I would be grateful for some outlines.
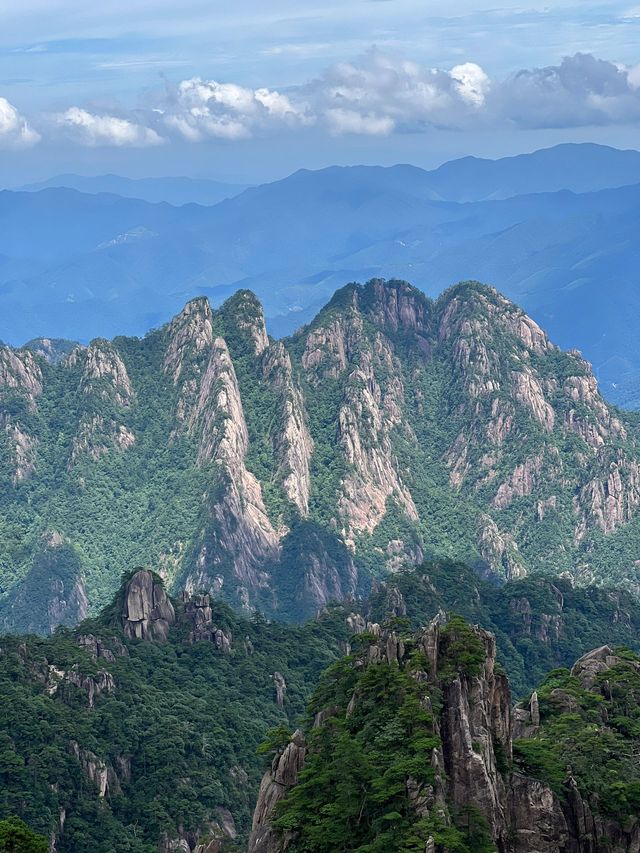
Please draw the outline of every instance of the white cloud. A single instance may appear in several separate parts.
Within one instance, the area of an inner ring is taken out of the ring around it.
[[[372,114],[363,114],[355,110],[340,108],[331,108],[326,111],[325,116],[330,132],[336,135],[349,134],[359,134],[377,136],[386,136],[393,132],[395,125],[394,120],[387,116],[380,116]]]
[[[152,147],[173,138],[195,143],[210,139],[234,141],[277,133],[293,132],[313,126],[331,135],[388,136],[395,133],[420,133],[432,128],[467,130],[511,128],[535,129],[640,123],[640,65],[630,66],[579,53],[551,66],[520,70],[503,79],[491,78],[479,64],[467,60],[447,69],[431,67],[374,48],[352,61],[333,64],[312,80],[282,89],[267,87],[252,88],[230,81],[219,81],[193,77],[167,87],[154,107],[113,114],[101,114],[75,106],[53,117],[53,126],[81,145]],[[41,138],[11,104],[0,97],[0,144],[32,145]]]
[[[496,121],[505,121],[528,128],[572,127],[632,123],[640,120],[640,76],[637,68],[599,59],[590,54],[578,54],[565,58],[559,65],[519,71],[497,86],[490,104],[492,115]]]
[[[456,66],[449,72],[456,85],[458,92],[464,101],[478,107],[484,104],[490,85],[490,79],[483,69],[477,64],[471,62],[467,62]]]
[[[168,101],[161,111],[166,126],[177,131],[188,140],[197,141],[210,137],[229,139],[238,139],[250,137],[255,133],[284,128],[294,128],[310,123],[314,119],[307,114],[304,103],[294,104],[289,97],[277,91],[266,88],[251,89],[232,83],[222,83],[212,80],[204,80],[198,77],[183,81],[169,94]]]
[[[161,144],[163,140],[155,130],[127,119],[110,115],[98,115],[77,107],[71,107],[63,113],[56,116],[55,121],[58,126],[63,128],[82,144],[90,146],[121,146],[144,147]]]
[[[266,88],[252,89],[232,83],[194,78],[183,81],[170,91],[161,109],[164,125],[190,141],[198,141],[211,137],[235,140],[266,133],[317,125],[334,135],[351,134],[382,136],[400,130],[418,130],[429,125],[460,127],[484,104],[491,83],[483,69],[471,62],[455,66],[451,71],[428,68],[404,59],[392,57],[375,48],[356,61],[339,63],[330,67],[318,78],[308,83],[290,87],[284,92]]]
[[[40,135],[31,127],[27,121],[9,101],[0,96],[0,146],[7,147],[28,147],[34,145],[40,141]]]
[[[449,71],[427,67],[405,59],[390,56],[374,48],[354,62],[336,64],[328,69],[317,79],[302,89],[303,94],[312,103],[320,122],[327,124],[332,132],[357,133],[373,135],[387,134],[394,130],[405,131],[421,130],[428,126],[463,127],[484,103],[491,82],[482,68],[471,62],[456,66]]]

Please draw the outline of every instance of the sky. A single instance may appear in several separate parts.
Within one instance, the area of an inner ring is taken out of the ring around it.
[[[275,179],[302,167],[317,168],[332,164],[410,162],[427,168],[465,154],[498,157],[568,141],[594,141],[626,148],[640,146],[640,5],[614,0],[604,3],[567,0],[503,0],[496,5],[468,0],[293,0],[111,0],[107,5],[71,0],[0,0],[0,185],[8,187],[66,172],[89,174],[117,173],[132,176],[185,175],[244,183]]]

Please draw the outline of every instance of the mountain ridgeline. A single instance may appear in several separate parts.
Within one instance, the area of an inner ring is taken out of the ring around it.
[[[240,288],[252,289],[264,305],[269,330],[278,338],[310,320],[344,282],[394,277],[406,279],[434,298],[455,282],[472,278],[488,282],[524,308],[565,350],[577,346],[593,364],[606,398],[629,408],[640,407],[640,360],[637,339],[640,302],[637,284],[637,239],[640,198],[640,153],[591,144],[567,144],[492,162],[467,156],[429,172],[412,165],[330,167],[316,171],[302,169],[280,180],[246,189],[178,179],[127,180],[113,176],[90,178],[63,176],[31,191],[0,192],[0,338],[15,346],[42,336],[87,342],[92,338],[142,334],[164,322],[193,297],[206,294],[216,306]]]
[[[436,556],[466,561],[485,577],[503,581],[538,573],[563,576],[577,585],[597,584],[640,589],[638,508],[640,504],[640,456],[637,417],[614,410],[601,397],[588,363],[576,352],[562,353],[530,318],[494,290],[476,283],[458,284],[434,302],[405,282],[375,280],[342,288],[310,324],[283,342],[268,337],[260,304],[249,291],[240,291],[215,312],[204,298],[192,300],[172,322],[142,338],[99,339],[51,363],[36,350],[0,348],[1,624],[8,630],[48,632],[58,624],[72,624],[109,602],[126,567],[147,563],[160,573],[170,590],[214,593],[238,608],[302,620],[329,602],[368,592],[372,579]]]

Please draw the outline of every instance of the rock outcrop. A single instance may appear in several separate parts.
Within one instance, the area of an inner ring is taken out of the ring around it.
[[[5,433],[13,484],[16,485],[30,478],[35,472],[38,441],[23,422],[25,418],[14,412],[14,407],[10,405],[6,408],[3,403],[9,404],[17,398],[31,415],[37,411],[38,400],[43,390],[43,375],[38,359],[28,350],[15,351],[8,347],[0,345],[0,429]]]
[[[66,688],[70,685],[82,691],[86,694],[89,708],[93,708],[96,699],[102,695],[114,693],[116,689],[115,681],[111,673],[105,670],[100,670],[94,675],[87,675],[80,672],[77,664],[66,671],[50,665],[47,683],[47,691],[50,696],[65,694]]]
[[[122,616],[122,624],[125,635],[129,638],[162,642],[166,641],[169,629],[175,622],[175,612],[172,604],[164,589],[162,582],[150,571],[139,568],[125,586]]]
[[[113,768],[91,751],[81,748],[76,741],[71,741],[69,749],[80,765],[84,774],[90,783],[94,785],[100,798],[104,798],[119,792],[120,788],[119,778]]]
[[[404,668],[419,685],[421,707],[433,715],[433,728],[440,744],[427,748],[422,759],[431,770],[431,784],[420,783],[411,775],[405,781],[406,798],[419,822],[437,814],[436,825],[465,827],[465,815],[480,814],[498,853],[629,853],[640,850],[640,820],[632,818],[622,825],[597,810],[597,798],[585,799],[569,768],[560,792],[514,768],[512,750],[514,738],[535,738],[542,723],[538,695],[534,692],[526,704],[513,708],[507,677],[496,668],[496,648],[494,635],[477,627],[472,629],[440,615],[407,642],[391,630],[372,632],[368,647],[361,649],[354,663],[355,673],[380,665]],[[276,804],[286,795],[304,765],[308,748],[301,732],[296,732],[291,742],[275,758],[263,780],[255,813],[249,853],[282,853],[295,837],[275,830],[270,824]],[[622,661],[606,646],[582,656],[571,672],[585,689],[596,689],[597,678]],[[329,725],[336,716],[353,716],[362,701],[356,677],[348,703],[333,705],[315,714],[314,729]],[[347,622],[355,634],[369,629],[362,615],[351,613]],[[416,651],[422,652],[428,665],[422,672],[409,664],[409,654],[415,660]],[[449,849],[430,837],[425,849],[433,852]],[[479,654],[476,665],[463,656],[473,648]]]
[[[230,652],[232,645],[232,636],[230,632],[225,631],[213,624],[213,618],[210,603],[210,596],[206,594],[193,595],[183,592],[183,599],[186,617],[191,621],[193,627],[188,636],[188,641],[192,643],[206,641],[213,643],[219,651]]]
[[[297,783],[299,774],[304,766],[306,754],[306,744],[304,736],[300,729],[296,731],[283,751],[274,757],[271,767],[265,774],[262,780],[253,817],[252,830],[247,853],[280,853],[287,847],[287,841],[279,836],[272,828],[270,822],[277,805],[291,787]]]
[[[314,445],[308,427],[302,392],[293,376],[291,357],[281,342],[274,342],[264,355],[263,368],[264,376],[272,384],[278,395],[281,415],[272,432],[272,442],[274,454],[278,465],[278,475],[287,496],[297,507],[302,517],[307,517],[309,513],[309,500],[311,485],[310,463]]]
[[[273,675],[274,686],[275,690],[276,700],[278,707],[283,708],[285,703],[285,699],[287,687],[286,682],[282,673],[276,671]]]

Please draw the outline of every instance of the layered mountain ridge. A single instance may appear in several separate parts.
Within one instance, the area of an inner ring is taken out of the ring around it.
[[[436,555],[465,559],[486,576],[505,581],[538,572],[565,576],[576,583],[608,583],[639,591],[640,451],[635,417],[614,410],[602,399],[588,363],[576,352],[562,353],[531,318],[493,289],[471,281],[455,286],[434,302],[406,282],[375,280],[341,289],[310,324],[282,342],[268,337],[260,304],[251,292],[241,290],[215,311],[205,298],[194,299],[171,323],[141,338],[98,339],[53,364],[29,349],[0,348],[0,466],[3,485],[2,623],[7,628],[48,632],[60,621],[72,623],[109,600],[125,567],[142,562],[153,565],[172,589],[214,592],[238,607],[302,619],[330,601],[365,593],[373,578]]]
[[[312,318],[344,281],[405,277],[433,298],[456,281],[474,278],[489,282],[528,311],[563,348],[579,347],[593,364],[606,397],[630,408],[639,406],[637,247],[640,153],[584,143],[560,146],[492,162],[471,157],[451,162],[430,173],[411,165],[330,167],[317,171],[303,170],[209,206],[188,203],[179,208],[165,202],[214,200],[207,188],[204,197],[192,182],[65,178],[35,192],[0,192],[0,338],[14,345],[44,335],[83,341],[120,334],[141,335],[179,311],[188,299],[204,293],[217,305],[240,288],[251,288],[264,304],[270,331],[279,337]]]

